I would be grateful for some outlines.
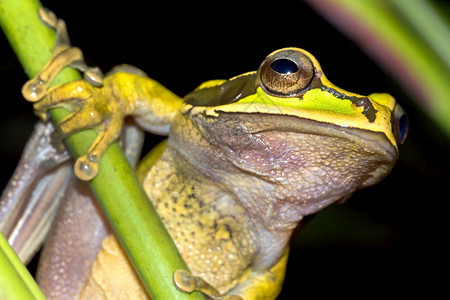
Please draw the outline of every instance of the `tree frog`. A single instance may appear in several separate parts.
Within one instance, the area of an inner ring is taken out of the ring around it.
[[[199,290],[214,299],[275,299],[281,289],[288,255],[289,241],[294,230],[305,216],[312,215],[332,203],[345,201],[355,190],[375,184],[388,174],[398,158],[398,148],[407,136],[407,116],[390,94],[376,93],[366,96],[346,91],[332,84],[326,77],[317,59],[305,50],[293,47],[276,50],[264,59],[258,69],[226,80],[206,81],[182,99],[134,67],[122,66],[114,69],[103,78],[96,72],[86,72],[91,80],[80,80],[46,90],[55,74],[69,64],[82,65],[79,49],[68,46],[59,49],[37,77],[24,86],[24,96],[33,102],[37,115],[45,116],[48,108],[69,107],[74,113],[56,125],[63,137],[83,128],[95,128],[99,135],[87,153],[76,161],[74,171],[81,180],[89,180],[95,176],[103,151],[119,137],[125,116],[132,116],[139,126],[153,133],[169,136],[167,141],[143,160],[137,171],[144,187],[192,273],[177,271],[174,275],[174,284],[184,291]],[[50,298],[53,289],[63,290],[63,284],[78,282],[79,288],[71,297],[86,299],[113,299],[123,297],[144,299],[148,297],[114,237],[110,234],[87,264],[89,278],[80,278],[67,272],[65,283],[52,277],[49,272],[57,254],[60,261],[66,253],[61,253],[60,241],[56,241],[41,265],[42,285]],[[76,252],[65,246],[65,251],[76,257]],[[52,25],[58,28],[56,20]]]

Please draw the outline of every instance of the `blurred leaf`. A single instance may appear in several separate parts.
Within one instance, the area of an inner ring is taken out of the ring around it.
[[[43,300],[45,297],[40,290],[38,286],[26,268],[22,263],[2,233],[0,231],[0,299],[16,300]]]
[[[448,11],[441,10],[438,14],[439,7],[432,5],[430,1],[418,0],[305,0],[307,2],[338,28],[346,34],[396,78],[396,79],[425,112],[437,123],[446,135],[450,137],[450,30],[445,18]]]

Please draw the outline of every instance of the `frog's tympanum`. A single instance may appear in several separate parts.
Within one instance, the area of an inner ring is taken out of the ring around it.
[[[302,219],[333,203],[347,199],[354,191],[377,183],[390,171],[398,157],[398,147],[406,138],[407,120],[402,109],[390,95],[378,93],[364,96],[349,92],[335,86],[326,78],[316,58],[301,48],[286,48],[275,51],[265,58],[258,69],[226,80],[207,81],[181,99],[134,67],[126,66],[117,67],[105,77],[88,75],[92,79],[72,82],[46,90],[53,76],[66,65],[81,60],[79,50],[68,46],[58,48],[54,57],[36,78],[25,86],[24,95],[35,102],[34,107],[38,115],[45,116],[48,109],[61,106],[69,108],[74,113],[56,125],[63,136],[85,128],[95,128],[99,135],[87,154],[78,159],[75,165],[75,174],[86,181],[95,176],[103,151],[119,136],[125,115],[132,115],[138,125],[152,133],[169,136],[164,150],[145,158],[138,171],[144,187],[192,273],[206,288],[200,290],[214,299],[274,299],[281,290],[288,253],[288,243],[293,231]],[[112,234],[105,239],[94,261],[89,261],[89,278],[81,278],[66,272],[67,281],[81,281],[76,297],[87,299],[115,298],[121,296],[137,299],[148,297]],[[49,270],[65,255],[77,255],[77,250],[69,250],[66,242],[63,254],[56,241],[53,249],[46,249],[52,258],[41,264]],[[47,294],[52,295],[51,289],[64,290],[60,281],[52,287],[53,277],[40,270],[40,280]],[[174,273],[174,282],[182,290],[197,289],[182,282],[192,274],[181,271]]]

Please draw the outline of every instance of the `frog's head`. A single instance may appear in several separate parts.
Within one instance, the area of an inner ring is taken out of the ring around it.
[[[270,54],[263,62],[257,72],[250,72],[227,80],[207,82],[185,97],[184,115],[190,119],[206,141],[233,165],[245,173],[288,188],[279,197],[296,198],[305,201],[305,213],[310,213],[327,204],[346,197],[355,190],[378,182],[390,171],[398,156],[398,145],[403,143],[407,134],[407,117],[391,95],[378,93],[364,96],[349,92],[335,86],[326,78],[316,58],[306,51],[298,48],[284,48]]]

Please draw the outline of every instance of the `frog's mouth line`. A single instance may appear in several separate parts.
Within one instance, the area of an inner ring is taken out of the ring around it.
[[[277,131],[281,132],[286,131],[307,134],[314,134],[322,136],[337,137],[355,144],[364,144],[372,151],[384,157],[384,160],[389,163],[395,162],[398,157],[398,151],[383,132],[374,132],[352,127],[344,127],[337,125],[298,117],[290,115],[283,115],[263,113],[242,113],[226,112],[217,110],[218,118],[231,118],[235,120],[239,120],[248,129],[250,133],[256,133],[272,131]]]

